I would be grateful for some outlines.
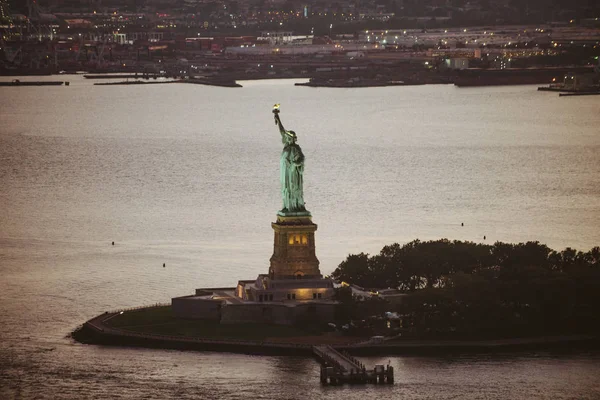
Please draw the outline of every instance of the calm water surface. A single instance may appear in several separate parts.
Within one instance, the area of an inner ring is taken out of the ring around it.
[[[294,87],[290,81],[243,82],[242,90],[191,85],[95,86],[80,77],[68,76],[70,87],[0,88],[0,398],[321,398],[491,399],[495,398],[600,399],[600,353],[532,353],[472,356],[368,358],[368,364],[390,361],[397,368],[397,384],[392,387],[321,387],[318,383],[318,364],[312,359],[111,348],[79,345],[64,337],[80,323],[106,310],[169,301],[170,297],[191,293],[195,287],[228,285],[266,272],[272,249],[271,223],[280,204],[278,173],[281,144],[270,110],[273,103],[281,102],[283,125],[296,131],[306,157],[305,198],[318,226],[317,251],[323,273],[330,273],[349,252],[377,252],[386,243],[445,238],[488,242],[539,240],[558,250],[568,246],[584,250],[600,244],[600,99],[593,96],[561,98],[552,93],[539,93],[531,86],[461,89],[450,86],[431,86],[355,89],[321,89]]]

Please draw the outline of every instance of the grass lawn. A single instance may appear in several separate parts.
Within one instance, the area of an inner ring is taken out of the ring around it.
[[[109,326],[143,333],[179,336],[201,337],[211,339],[264,340],[268,338],[291,338],[305,335],[317,335],[321,332],[313,330],[306,332],[293,326],[258,324],[221,324],[216,321],[185,319],[176,318],[172,313],[170,306],[166,306],[125,312],[112,318],[105,323]]]

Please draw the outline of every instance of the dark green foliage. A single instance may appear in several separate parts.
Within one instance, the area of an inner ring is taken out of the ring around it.
[[[398,288],[410,294],[396,310],[403,315],[403,327],[410,333],[421,335],[498,337],[521,335],[541,335],[567,333],[600,332],[600,267],[600,248],[596,247],[585,253],[568,248],[559,253],[538,242],[513,244],[499,243],[488,245],[442,239],[424,242],[416,240],[404,245],[394,244],[383,248],[379,254],[372,256],[365,254],[351,255],[331,274],[334,278],[368,288]]]

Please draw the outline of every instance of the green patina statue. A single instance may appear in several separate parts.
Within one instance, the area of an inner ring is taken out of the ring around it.
[[[300,147],[296,142],[297,136],[294,131],[286,131],[282,124],[279,115],[279,103],[273,107],[275,122],[279,129],[284,147],[280,159],[280,176],[283,204],[283,208],[278,213],[282,215],[310,215],[310,213],[306,210],[303,197],[303,182],[304,156]]]

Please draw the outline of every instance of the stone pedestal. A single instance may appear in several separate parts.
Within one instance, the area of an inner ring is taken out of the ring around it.
[[[244,301],[273,304],[283,302],[297,304],[308,302],[318,304],[333,304],[331,300],[334,294],[333,281],[322,277],[319,268],[319,261],[316,256],[315,247],[315,232],[318,226],[312,222],[312,217],[308,211],[291,213],[280,211],[277,215],[277,221],[271,224],[274,231],[274,251],[270,261],[269,273],[259,275],[255,281],[239,281],[234,295]]]
[[[322,278],[319,268],[319,261],[316,256],[315,249],[315,238],[314,234],[317,229],[317,225],[312,222],[312,218],[309,212],[291,213],[285,213],[279,212],[277,216],[277,221],[271,224],[274,231],[274,251],[270,261],[270,266],[268,275],[271,280],[294,279],[318,279]]]

